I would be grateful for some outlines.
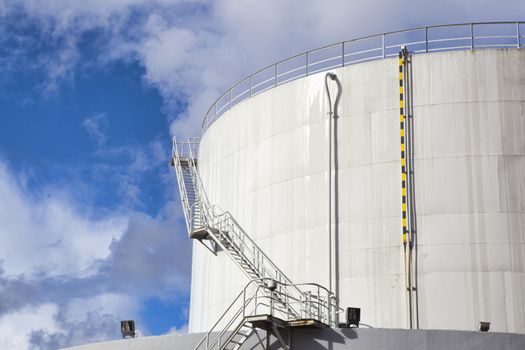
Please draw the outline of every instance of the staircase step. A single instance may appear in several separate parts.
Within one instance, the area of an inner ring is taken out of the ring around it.
[[[247,337],[248,336],[252,333],[253,329],[251,328],[249,328],[249,329],[241,333],[243,335]]]

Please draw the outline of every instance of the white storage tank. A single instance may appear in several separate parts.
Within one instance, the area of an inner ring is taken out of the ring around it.
[[[401,224],[400,120],[398,58],[393,57],[332,69],[341,82],[342,91],[336,124],[338,159],[332,170],[338,209],[337,223],[338,237],[332,236],[332,258],[337,260],[337,266],[329,267],[328,192],[328,102],[325,87],[325,73],[314,74],[279,85],[237,104],[216,119],[203,133],[199,153],[200,174],[210,202],[230,212],[275,264],[296,283],[315,282],[328,286],[330,269],[341,306],[361,307],[361,322],[374,327],[409,328]],[[413,328],[475,330],[481,320],[491,322],[491,331],[525,333],[525,51],[517,49],[488,49],[476,51],[450,51],[413,55],[411,68],[413,105],[414,194],[417,217],[417,282],[412,295],[417,297]],[[207,331],[248,281],[223,252],[214,256],[197,242],[194,246],[190,320],[190,332]],[[330,82],[333,102],[336,86]]]

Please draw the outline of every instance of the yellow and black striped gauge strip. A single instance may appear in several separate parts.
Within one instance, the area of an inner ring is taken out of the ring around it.
[[[406,153],[405,123],[406,115],[405,117],[404,90],[404,56],[401,51],[399,54],[399,90],[400,124],[400,143],[401,165],[401,175],[402,197],[402,237],[403,243],[406,247],[407,241],[407,236],[408,232],[407,227],[407,186],[406,188],[407,180]]]

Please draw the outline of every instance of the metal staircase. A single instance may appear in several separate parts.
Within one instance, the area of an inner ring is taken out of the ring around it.
[[[251,281],[248,285],[255,286],[254,297],[246,297],[250,295],[248,286],[222,316],[210,333],[222,322],[226,325],[216,342],[209,342],[209,335],[204,348],[202,341],[196,349],[226,349],[231,350],[240,348],[244,342],[257,326],[246,317],[257,316],[256,312],[261,312],[261,305],[256,304],[265,299],[269,299],[271,315],[278,314],[272,324],[278,319],[288,321],[304,319],[306,316],[319,324],[331,326],[334,322],[333,313],[335,309],[333,295],[317,284],[317,292],[312,293],[296,285],[273,263],[247,234],[230,213],[210,204],[200,178],[197,165],[197,158],[199,139],[191,138],[185,141],[177,141],[174,137],[171,165],[175,167],[183,210],[190,238],[198,240],[214,254],[221,250],[225,252],[247,277]],[[221,339],[227,330],[234,330],[225,343]],[[232,306],[240,299],[242,294],[244,302],[237,308]],[[226,316],[233,308],[235,312],[226,323]],[[248,310],[247,306],[255,300],[255,306]],[[317,305],[316,312],[311,312],[313,304]],[[245,331],[249,327],[252,332]],[[259,328],[265,328],[259,323]],[[278,330],[270,327],[274,332]]]
[[[198,151],[199,139],[189,139],[181,143],[174,140],[172,154],[172,161],[171,165],[175,167],[184,214],[187,227],[190,237],[195,238],[190,235],[198,229],[203,227],[203,223],[201,219],[201,202],[199,199],[197,191],[197,181],[194,169],[197,169],[197,162],[196,155]]]

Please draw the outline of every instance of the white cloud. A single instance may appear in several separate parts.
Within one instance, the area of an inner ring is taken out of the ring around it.
[[[59,328],[53,318],[58,310],[57,306],[53,304],[43,304],[36,307],[27,307],[14,313],[7,314],[0,316],[0,349],[29,349],[29,335],[33,329],[44,329],[49,332],[57,332]]]
[[[52,197],[44,197],[26,187],[25,175],[14,173],[5,162],[0,160],[0,228],[1,235],[0,258],[0,349],[55,349],[62,346],[119,338],[119,319],[137,319],[140,334],[148,334],[147,326],[140,322],[141,303],[148,298],[184,297],[188,292],[191,257],[190,243],[172,204],[168,202],[157,218],[132,211],[118,211],[95,217],[88,215],[93,210],[79,205],[68,196],[67,189],[57,189]]]
[[[73,344],[79,344],[110,339],[117,339],[120,333],[119,322],[123,319],[136,319],[139,332],[141,325],[139,314],[138,300],[125,295],[109,293],[83,299],[74,299],[68,302],[55,303],[46,303],[36,306],[28,306],[14,312],[0,316],[0,349],[25,349],[52,350]]]
[[[120,238],[127,226],[127,218],[119,216],[110,217],[99,220],[93,220],[75,209],[75,204],[64,194],[57,189],[53,196],[41,198],[31,193],[19,183],[4,163],[0,162],[0,226],[2,244],[0,244],[0,255],[6,276],[27,275],[36,275],[45,270],[48,276],[66,275],[71,276],[82,276],[94,272],[89,268],[95,260],[106,258],[110,253],[109,246],[112,241]]]
[[[97,113],[93,115],[86,117],[83,122],[83,125],[90,137],[94,139],[98,146],[101,146],[105,144],[107,140],[107,134],[109,127],[109,122],[107,117],[105,113]]]
[[[166,335],[181,335],[188,334],[188,324],[185,324],[180,327],[173,327],[168,330],[165,334]]]
[[[67,320],[80,321],[85,318],[86,310],[99,312],[100,313],[107,313],[113,315],[118,319],[135,319],[139,316],[140,307],[139,303],[132,296],[115,293],[105,293],[102,294],[86,298],[71,300],[63,309],[61,318],[62,317]]]
[[[112,147],[102,146],[98,148],[94,154],[95,160],[90,166],[90,170],[95,178],[103,178],[107,181],[113,181],[116,188],[120,196],[119,199],[121,206],[128,208],[141,208],[143,204],[143,199],[144,193],[140,187],[143,176],[154,171],[158,171],[161,166],[164,166],[162,170],[167,170],[167,164],[170,157],[170,147],[168,143],[162,142],[157,138],[145,145],[131,145]],[[166,177],[167,171],[161,171],[159,175],[167,188],[171,186],[175,180],[174,174],[169,174],[170,176]],[[170,200],[174,197],[170,196]]]
[[[138,320],[137,324],[138,330],[142,333],[139,311],[139,301],[129,296],[112,293],[106,293],[82,299],[74,299],[68,302],[52,303],[45,303],[35,306],[28,306],[13,312],[0,316],[0,349],[28,349],[49,350],[73,344],[79,344],[110,339],[118,339],[120,333],[119,322],[123,319],[133,319]]]

